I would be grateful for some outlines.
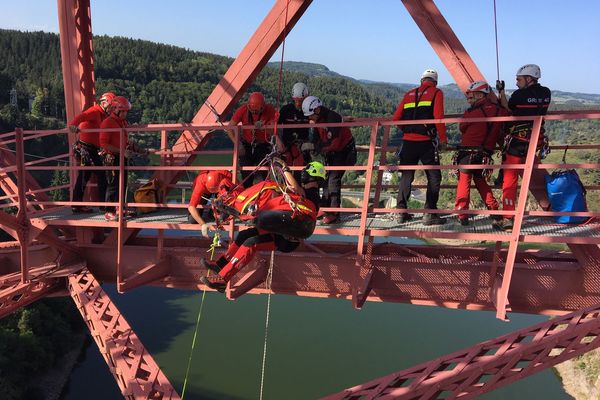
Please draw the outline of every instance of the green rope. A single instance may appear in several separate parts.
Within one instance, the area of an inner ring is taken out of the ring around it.
[[[197,335],[201,318],[203,306],[205,300],[206,290],[203,290],[202,298],[197,318],[195,330],[193,337],[190,353],[189,355],[187,367],[184,380],[181,398],[183,400],[185,395],[186,388],[192,360],[195,347]]]
[[[188,378],[190,370],[195,347],[200,322],[204,303],[206,294],[205,288],[203,291],[202,298],[198,314],[194,333],[190,352],[183,385],[181,399],[182,400],[184,399],[187,383]],[[214,252],[216,248],[220,245],[220,236],[218,232],[214,236],[210,248],[206,251],[210,253],[210,259],[213,260],[214,256]],[[210,274],[210,269],[207,274],[207,278]]]

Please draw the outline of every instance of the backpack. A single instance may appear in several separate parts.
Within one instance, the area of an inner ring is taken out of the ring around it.
[[[160,180],[155,178],[149,181],[145,184],[138,188],[134,193],[134,202],[139,203],[162,203],[162,195],[161,184]],[[148,213],[156,211],[158,209],[155,207],[138,207],[137,209],[139,213]]]
[[[588,211],[585,197],[586,191],[576,171],[572,169],[570,170],[555,171],[550,175],[545,176],[547,192],[551,205],[551,210],[557,212],[584,212]],[[561,224],[576,223],[581,223],[587,220],[587,217],[571,216],[564,215],[562,216],[554,216],[556,222]]]

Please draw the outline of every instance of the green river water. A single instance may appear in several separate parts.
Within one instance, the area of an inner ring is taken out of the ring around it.
[[[466,311],[387,303],[367,303],[361,311],[353,310],[349,301],[333,299],[319,299],[280,295],[271,297],[271,307],[264,395],[264,399],[315,399],[497,336],[544,320],[547,317],[513,314],[509,323],[498,321],[491,312]],[[259,399],[267,295],[247,295],[235,301],[228,301],[220,294],[207,292],[185,399]],[[117,295],[113,285],[104,286],[180,395],[202,293],[149,287],[140,288],[124,295]],[[121,399],[117,385],[95,345],[90,345],[72,374],[64,400]],[[553,370],[547,370],[481,397],[485,399],[570,399]]]

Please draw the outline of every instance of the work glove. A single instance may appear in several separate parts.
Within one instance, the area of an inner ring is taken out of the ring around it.
[[[74,134],[75,133],[79,132],[79,128],[76,126],[72,125],[68,127],[69,131]]]
[[[262,129],[264,125],[263,121],[261,120],[259,120],[255,122],[254,127],[256,129]]]
[[[315,150],[315,146],[314,144],[309,142],[306,142],[302,144],[300,149],[302,152],[307,151],[313,151]]]
[[[208,225],[205,223],[200,226],[201,230],[202,236],[207,237],[208,237]]]
[[[289,172],[290,170],[286,163],[281,159],[277,157],[272,158],[272,162],[273,166],[278,167],[284,172]]]
[[[503,80],[497,80],[496,83],[496,88],[498,92],[504,91],[505,87],[505,81]]]

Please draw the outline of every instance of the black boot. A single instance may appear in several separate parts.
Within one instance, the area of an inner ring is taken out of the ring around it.
[[[220,276],[212,277],[211,278],[204,276],[203,275],[200,279],[201,283],[202,283],[211,289],[215,290],[221,293],[225,291],[227,284],[228,283],[224,282]]]

